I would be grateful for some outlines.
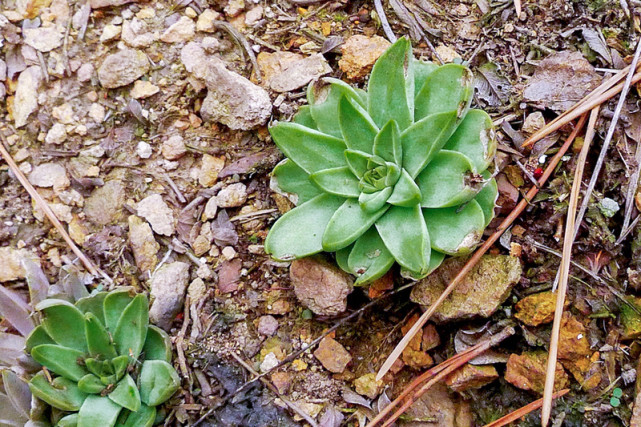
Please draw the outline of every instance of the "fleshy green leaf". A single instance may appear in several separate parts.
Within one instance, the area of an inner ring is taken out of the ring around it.
[[[78,417],[79,417],[77,413],[75,413],[66,416],[60,419],[56,425],[56,427],[77,427],[78,423]]]
[[[406,38],[400,38],[381,55],[373,67],[368,86],[368,93],[369,97],[368,110],[375,123],[380,127],[386,124],[389,120],[394,119],[400,128],[404,129],[411,125],[414,119],[414,80],[412,64],[412,50],[410,41]]]
[[[34,347],[44,344],[55,344],[55,342],[47,333],[42,325],[39,325],[31,331],[29,335],[26,340],[26,352],[30,353]]]
[[[149,325],[143,351],[146,360],[163,360],[167,362],[171,362],[172,355],[171,346],[171,341],[169,335],[163,330],[153,325]]]
[[[310,180],[325,192],[331,194],[347,198],[350,197],[358,197],[360,193],[359,186],[359,181],[349,168],[350,167],[344,166],[342,167],[322,170],[314,173],[309,176]]]
[[[482,209],[476,201],[471,200],[463,207],[457,207],[437,209],[423,209],[423,215],[430,235],[432,248],[450,255],[463,255],[468,253],[479,243],[484,229],[485,219]]]
[[[337,264],[341,269],[351,274],[356,274],[351,269],[348,264],[348,260],[352,249],[354,245],[350,245],[337,251],[335,255]]]
[[[423,87],[428,76],[434,71],[439,68],[437,64],[416,59],[411,60],[413,64],[414,78],[414,84],[415,98]]]
[[[104,309],[104,301],[107,296],[110,292],[98,292],[98,293],[82,298],[75,302],[75,306],[84,313],[92,313],[99,319],[102,324],[106,326],[105,320]]]
[[[322,170],[336,167],[345,166],[344,150],[346,149],[345,143],[341,139],[310,129],[295,123],[280,122],[269,129],[275,144],[290,159],[300,167],[309,173],[313,173]]]
[[[406,278],[409,278],[415,280],[419,280],[429,275],[440,266],[444,259],[445,259],[446,255],[437,251],[432,249],[430,253],[430,256],[428,268],[425,272],[420,274],[418,273],[412,272],[406,269],[401,269],[401,275]]]
[[[485,180],[490,179],[483,187],[483,189],[479,192],[475,198],[482,210],[484,215],[485,220],[484,222],[486,228],[494,217],[494,210],[498,196],[498,189],[496,181],[493,177],[490,180],[491,175],[487,170],[482,174]]]
[[[139,410],[141,403],[140,395],[136,384],[130,375],[125,375],[122,380],[120,380],[113,391],[108,396],[113,402],[131,411],[135,412]]]
[[[481,176],[474,173],[474,168],[467,157],[460,153],[446,150],[441,150],[430,163],[419,175],[416,180],[422,195],[421,206],[428,208],[437,208],[457,206],[472,199],[482,189],[483,180]]]
[[[87,374],[78,381],[78,386],[81,391],[88,394],[97,394],[103,391],[106,387],[106,385],[102,383],[100,379],[93,374]]]
[[[416,97],[415,106],[415,120],[417,121],[431,114],[454,111],[457,112],[457,117],[463,117],[471,102],[473,91],[473,75],[468,68],[457,64],[446,64],[433,71],[427,78],[423,87]]]
[[[87,347],[84,328],[84,314],[72,304],[64,300],[52,299],[46,299],[37,305],[36,309],[43,312],[44,318],[41,324],[47,333],[54,341],[62,346],[71,348],[83,352],[87,352]]]
[[[350,169],[358,178],[362,178],[365,173],[368,169],[368,164],[372,156],[371,155],[361,151],[349,150],[349,149],[344,152],[344,154],[347,164]]]
[[[352,98],[344,97],[340,100],[339,107],[339,113],[338,117],[342,135],[347,147],[350,149],[362,151],[371,154],[375,138],[379,131],[379,129],[369,116],[366,110]]]
[[[272,173],[272,178],[273,182],[281,191],[296,194],[298,198],[295,205],[299,205],[309,200],[322,193],[309,179],[309,174],[289,159],[285,159],[276,166]]]
[[[388,162],[391,162],[397,165],[402,165],[402,149],[400,137],[400,130],[396,121],[391,120],[386,123],[377,135],[374,141],[373,154],[378,156]]]
[[[471,161],[477,172],[482,172],[489,166],[496,152],[497,144],[494,134],[492,121],[488,114],[481,110],[477,109],[473,109],[469,111],[452,136],[447,142],[444,148],[448,150],[457,151],[467,156]]]
[[[78,422],[78,427],[109,427],[114,426],[122,407],[111,400],[107,397],[103,397],[95,395],[89,395],[85,400],[79,411]]]
[[[113,372],[115,376],[117,381],[121,379],[126,371],[129,363],[129,356],[123,355],[115,358],[111,360],[111,363],[113,368]]]
[[[272,227],[265,241],[265,251],[278,260],[290,260],[307,256],[323,251],[322,238],[328,223],[336,211],[343,203],[345,199],[327,194],[322,194],[284,214]]]
[[[113,334],[116,329],[119,320],[122,314],[125,309],[133,299],[132,292],[133,294],[133,288],[129,287],[125,287],[121,288],[117,288],[109,293],[104,300],[104,305],[105,325],[108,331]]]
[[[33,348],[31,352],[33,359],[53,372],[70,380],[77,381],[89,372],[77,362],[84,357],[84,353],[77,350],[57,345],[47,344],[43,344]]]
[[[154,423],[156,416],[156,407],[150,407],[144,404],[141,404],[140,409],[135,412],[129,412],[121,415],[116,425],[119,427],[151,427]]]
[[[332,252],[345,247],[352,243],[359,237],[382,215],[387,211],[388,205],[375,212],[368,212],[360,206],[358,200],[354,199],[347,199],[335,212],[329,221],[322,237],[322,249],[328,252]]]
[[[421,201],[421,191],[408,172],[403,169],[399,179],[395,185],[392,193],[387,202],[387,203],[398,206],[409,207],[416,205]]]
[[[370,229],[357,239],[349,256],[348,261],[348,267],[351,272],[357,276],[356,285],[360,285],[369,283],[381,277],[390,269],[394,262],[394,258],[385,245],[380,237],[378,232],[375,227],[370,227]]]
[[[312,116],[310,107],[309,105],[305,105],[300,107],[293,119],[294,122],[309,128],[313,129],[317,129],[317,125]]]
[[[93,313],[87,313],[85,316],[85,331],[88,349],[91,356],[106,359],[110,359],[117,356],[115,348],[111,341],[111,337],[103,325]]]
[[[369,213],[373,213],[376,212],[385,206],[387,201],[392,193],[393,190],[390,186],[381,190],[371,193],[366,193],[364,192],[359,195],[358,201],[363,210]]]
[[[446,112],[428,116],[415,123],[403,132],[401,136],[403,155],[403,167],[413,179],[419,174],[446,143],[456,128],[456,112]]]
[[[421,273],[427,270],[428,266],[430,247],[430,238],[419,205],[410,208],[395,206],[391,207],[376,223],[376,228],[386,246],[392,255],[400,265],[413,272]]]
[[[142,294],[138,294],[124,310],[115,330],[113,337],[116,349],[119,355],[128,355],[136,359],[140,354],[144,345],[149,321],[148,306],[148,301],[146,296]]]
[[[149,406],[156,406],[164,402],[171,397],[180,386],[180,380],[177,373],[171,365],[166,362],[158,360],[148,360],[143,363],[139,378],[140,384],[140,394],[142,402]]]
[[[358,91],[346,83],[340,80],[331,78],[324,78],[316,84],[309,84],[307,94],[311,114],[319,130],[324,133],[339,138],[343,137],[338,119],[339,115],[339,102],[344,97],[352,99],[358,103],[364,102]]]
[[[29,381],[29,387],[32,394],[53,407],[66,411],[78,411],[86,398],[88,394],[81,392],[75,382],[62,377],[58,377],[54,378],[51,385],[43,372],[39,372]]]

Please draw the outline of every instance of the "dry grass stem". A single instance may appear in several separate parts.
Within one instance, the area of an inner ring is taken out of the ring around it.
[[[521,0],[514,0],[514,4],[516,12],[517,19],[520,17],[522,9],[521,4]]]
[[[515,208],[503,221],[496,230],[483,244],[480,248],[476,250],[460,271],[435,302],[423,314],[407,333],[384,362],[377,375],[377,380],[380,380],[389,370],[393,364],[400,356],[410,341],[431,317],[435,311],[473,268],[487,251],[500,237],[528,205],[530,200],[538,193],[540,187],[544,185],[551,175],[561,159],[571,145],[578,133],[585,123],[587,116],[582,116],[572,132],[563,145],[552,159],[539,180],[539,187],[533,185],[525,196]]]
[[[37,191],[18,167],[9,152],[5,148],[6,140],[4,136],[0,134],[1,141],[0,144],[0,155],[5,161],[14,175],[29,194],[35,202],[37,206],[41,209],[53,225],[56,228],[70,248],[90,273],[95,276],[100,275],[110,283],[113,283],[112,279],[92,262],[77,246],[71,238],[62,224],[51,209],[48,204]]]
[[[554,320],[550,342],[543,401],[542,418],[542,426],[547,426],[550,416],[558,350],[558,344],[561,320],[567,289],[572,250],[575,236],[573,233],[584,168],[591,143],[594,137],[596,124],[599,114],[599,107],[595,107],[591,113],[584,142],[577,163],[570,197],[565,230],[563,249],[563,254],[561,260],[559,285],[557,295]]]
[[[484,426],[485,427],[502,427],[523,417],[533,411],[541,407],[543,402],[543,397],[503,417]],[[569,389],[563,389],[553,394],[553,398],[555,399],[563,396],[569,392]]]

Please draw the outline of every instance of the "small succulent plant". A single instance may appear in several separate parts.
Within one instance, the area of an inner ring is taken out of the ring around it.
[[[447,255],[462,255],[470,252],[479,242],[483,231],[492,219],[497,193],[496,183],[487,169],[493,160],[496,148],[491,119],[484,111],[470,108],[473,91],[471,71],[463,65],[451,64],[440,66],[414,59],[409,41],[403,37],[386,50],[373,67],[366,92],[336,79],[324,79],[325,86],[309,85],[307,96],[309,105],[301,107],[293,122],[280,122],[269,129],[274,141],[287,158],[273,169],[272,187],[293,197],[297,206],[278,219],[269,232],[265,244],[266,251],[278,260],[291,260],[322,252],[336,252],[337,262],[342,269],[358,276],[356,283],[367,283],[383,276],[396,261],[408,276],[421,278],[433,271]]]
[[[79,299],[74,303],[61,299],[45,299],[35,306],[42,316],[42,322],[32,330],[26,340],[26,349],[34,360],[46,368],[33,376],[28,385],[32,394],[53,407],[65,412],[72,412],[59,419],[57,426],[65,427],[152,426],[156,418],[156,407],[170,398],[179,386],[180,380],[171,363],[171,347],[168,334],[149,323],[147,297],[141,294],[133,296],[131,288],[119,288],[110,292],[97,292]]]

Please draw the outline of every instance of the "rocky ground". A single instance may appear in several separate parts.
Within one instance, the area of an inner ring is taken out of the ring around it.
[[[395,271],[367,288],[359,288],[326,257],[279,264],[265,255],[262,244],[272,221],[293,206],[288,198],[270,191],[269,172],[281,157],[266,131],[271,120],[288,120],[303,103],[307,84],[322,76],[338,77],[362,88],[375,60],[389,44],[373,5],[366,1],[212,0],[140,2],[121,0],[3,0],[0,6],[0,132],[6,148],[67,229],[72,239],[114,282],[83,276],[94,288],[131,285],[152,295],[151,320],[171,333],[183,386],[166,407],[166,425],[282,425],[361,426],[419,373],[510,324],[518,334],[455,373],[413,406],[400,421],[406,425],[481,426],[541,396],[555,299],[550,290],[559,265],[563,227],[580,138],[527,210],[416,337],[384,380],[376,383],[374,373],[420,313],[419,305],[429,305],[461,266],[462,260],[449,260],[432,276],[346,322],[307,353],[288,358],[347,315],[404,281]],[[476,74],[476,104],[490,113],[497,124],[500,207],[488,233],[509,213],[554,152],[568,128],[546,138],[527,151],[520,147],[523,140],[598,85],[604,75],[629,63],[638,37],[640,5],[636,0],[523,1],[523,12],[517,17],[513,1],[463,0],[384,1],[394,34],[412,37],[417,56],[434,60],[468,62]],[[641,227],[620,239],[627,205],[634,221],[641,206],[636,184],[641,123],[636,90],[624,108],[611,151],[577,241],[557,366],[557,386],[572,389],[553,411],[556,426],[630,426],[641,337],[641,244]],[[25,292],[21,257],[36,258],[54,283],[65,266],[82,271],[82,265],[2,161],[0,165],[0,283]],[[606,104],[597,132],[605,134],[614,106]],[[261,382],[246,384],[256,373],[269,371],[286,359]],[[517,425],[538,425],[538,415],[533,413]]]

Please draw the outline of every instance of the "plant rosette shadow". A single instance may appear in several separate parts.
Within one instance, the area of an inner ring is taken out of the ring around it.
[[[492,219],[498,193],[496,183],[488,169],[493,160],[497,146],[490,117],[484,111],[470,108],[473,92],[473,75],[467,67],[456,64],[437,65],[414,59],[409,39],[401,38],[386,50],[373,67],[367,90],[356,89],[340,80],[328,78],[309,86],[307,93],[308,105],[302,106],[292,122],[278,122],[270,130],[274,142],[287,158],[277,165],[272,174],[272,189],[286,194],[297,206],[277,220],[266,237],[265,250],[277,260],[286,261],[305,257],[321,252],[335,252],[338,265],[344,270],[357,276],[356,284],[366,284],[382,276],[397,262],[404,276],[418,279],[426,276],[441,264],[446,255],[458,256],[468,254],[478,245],[484,230]]]

